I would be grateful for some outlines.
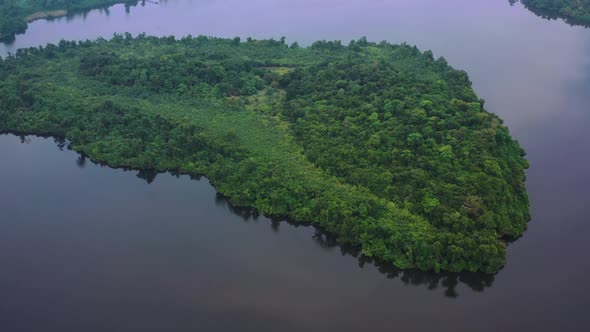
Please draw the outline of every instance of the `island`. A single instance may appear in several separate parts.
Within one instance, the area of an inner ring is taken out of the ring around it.
[[[390,263],[402,269],[497,272],[505,263],[507,241],[522,235],[530,218],[529,202],[525,186],[526,153],[512,137],[500,118],[484,109],[484,101],[475,94],[467,73],[451,68],[445,59],[406,44],[374,43],[362,38],[345,45],[339,41],[317,41],[307,48],[281,40],[229,39],[206,37],[157,37],[125,34],[94,41],[66,41],[37,48],[23,49],[0,61],[0,133],[45,135],[66,138],[73,150],[109,166],[204,176],[236,206],[253,208],[265,215],[284,218],[294,223],[310,224],[335,235],[341,244],[357,246],[363,254],[379,262]]]
[[[571,25],[581,25],[586,27],[590,27],[590,0],[520,0],[525,5],[524,6],[539,16],[548,19],[553,19],[562,18],[567,23]],[[516,3],[518,0],[508,0],[512,4]]]
[[[138,0],[79,0],[81,1],[68,0],[0,0],[0,41],[9,41],[13,39],[17,33],[22,33],[27,29],[28,23],[40,19],[46,19],[59,17],[74,13],[81,12],[88,10],[107,7],[118,3],[133,4],[137,4]]]

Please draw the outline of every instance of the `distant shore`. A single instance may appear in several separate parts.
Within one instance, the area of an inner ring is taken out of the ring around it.
[[[36,12],[30,15],[25,17],[25,21],[29,23],[41,19],[55,18],[65,16],[68,14],[67,10],[56,10],[52,11],[44,11]]]
[[[48,20],[68,16],[77,13],[85,13],[95,9],[105,9],[116,4],[126,4],[126,6],[134,6],[138,4],[139,0],[95,0],[73,1],[62,1],[61,4],[55,4],[55,1],[49,1],[51,4],[47,4],[48,1],[8,1],[0,0],[0,42],[5,43],[9,43],[14,41],[17,34],[22,34],[27,30],[28,24],[38,20],[46,19]]]

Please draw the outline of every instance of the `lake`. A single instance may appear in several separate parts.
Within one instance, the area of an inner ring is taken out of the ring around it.
[[[115,31],[159,35],[207,35],[227,37],[281,38],[307,45],[318,39],[352,40],[366,35],[371,41],[407,42],[446,58],[451,65],[468,72],[487,109],[502,117],[527,153],[532,166],[526,176],[533,217],[524,236],[508,246],[507,265],[496,275],[422,273],[375,266],[350,248],[336,247],[328,236],[311,227],[295,226],[231,207],[206,180],[179,176],[113,169],[95,164],[48,138],[0,135],[0,331],[8,331],[316,331],[578,331],[589,325],[590,285],[586,279],[590,273],[590,131],[586,128],[590,121],[590,29],[542,19],[518,4],[510,6],[507,0],[349,0],[345,1],[231,0],[169,0],[126,8],[122,5],[49,21],[36,21],[10,45],[0,44],[0,56],[20,48],[55,43],[62,39],[110,38]]]

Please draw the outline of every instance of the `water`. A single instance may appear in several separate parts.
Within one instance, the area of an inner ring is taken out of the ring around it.
[[[375,41],[407,42],[444,56],[454,67],[467,70],[479,95],[486,100],[487,109],[500,115],[527,152],[532,165],[527,178],[533,217],[525,236],[509,246],[507,266],[494,277],[467,275],[436,275],[382,269],[353,257],[310,227],[296,227],[232,210],[205,180],[195,181],[184,176],[160,175],[150,184],[136,176],[137,172],[114,170],[81,160],[73,151],[60,151],[51,140],[29,137],[23,145],[16,136],[0,136],[0,331],[221,331],[250,330],[261,331],[390,330],[413,331],[576,331],[589,325],[590,287],[588,283],[590,217],[590,132],[585,128],[590,121],[590,30],[540,18],[518,4],[511,8],[506,0],[439,0],[259,1],[172,0],[130,8],[128,14],[122,5],[73,17],[34,23],[10,45],[0,45],[0,54],[64,39],[109,38],[115,31],[179,36],[200,34],[229,37],[286,38],[304,45],[318,39],[340,39],[346,41],[363,36]]]

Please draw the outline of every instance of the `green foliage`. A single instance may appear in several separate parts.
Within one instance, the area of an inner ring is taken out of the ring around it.
[[[53,15],[52,11],[64,11],[67,13],[78,12],[101,7],[106,7],[117,3],[136,4],[139,0],[0,0],[0,40],[9,40],[13,38],[15,34],[24,32],[26,30],[28,21],[44,17],[50,17]]]
[[[562,18],[568,23],[572,25],[582,25],[587,27],[590,26],[590,0],[520,0],[526,7],[538,15],[548,19]],[[519,0],[509,0],[512,5]]]
[[[495,272],[504,265],[505,249],[501,236],[521,236],[529,219],[528,199],[524,185],[524,170],[528,165],[524,153],[498,117],[485,111],[466,74],[449,67],[444,59],[434,60],[431,52],[421,53],[415,46],[370,43],[364,38],[345,47],[339,42],[317,41],[310,48],[289,47],[284,40],[222,39],[203,37],[132,37],[128,33],[108,40],[63,43],[24,50],[0,62],[0,131],[66,136],[74,149],[109,165],[206,175],[217,188],[237,205],[255,207],[266,215],[285,216],[297,222],[310,222],[335,234],[340,242],[360,246],[364,254],[406,269]]]

